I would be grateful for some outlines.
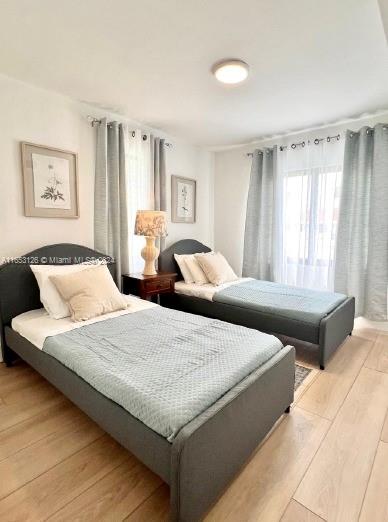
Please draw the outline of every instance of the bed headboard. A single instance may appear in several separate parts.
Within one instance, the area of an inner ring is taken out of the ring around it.
[[[22,313],[42,307],[40,300],[39,289],[35,277],[32,272],[29,265],[34,264],[61,265],[77,264],[94,259],[106,259],[111,274],[115,279],[116,271],[116,267],[112,258],[89,248],[80,245],[63,243],[59,244],[44,246],[25,255],[14,259],[7,263],[0,266],[0,337],[2,346],[5,346],[4,333],[4,327],[10,324],[13,318]]]
[[[182,278],[180,270],[174,258],[174,254],[190,254],[211,252],[211,249],[199,242],[195,240],[191,239],[185,239],[177,242],[173,244],[163,251],[160,255],[158,259],[158,268],[162,271],[171,272],[175,272],[179,274],[178,279]]]

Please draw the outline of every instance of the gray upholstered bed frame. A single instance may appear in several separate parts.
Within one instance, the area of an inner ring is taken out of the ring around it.
[[[0,266],[0,329],[4,361],[10,366],[16,355],[22,358],[93,419],[114,438],[169,484],[172,520],[193,522],[199,520],[216,500],[284,411],[288,411],[293,398],[294,374],[294,347],[287,346],[265,364],[253,372],[210,407],[185,426],[171,443],[150,429],[120,406],[100,393],[54,358],[37,348],[11,328],[11,322],[14,317],[24,312],[41,307],[38,285],[27,263],[72,264],[93,257],[102,257],[99,253],[81,246],[68,244],[60,244],[45,247],[30,253],[19,261]],[[115,263],[109,263],[110,272],[115,273]]]
[[[275,313],[270,314],[217,302],[213,302],[195,297],[176,294],[161,295],[161,304],[168,307],[214,318],[275,334],[282,335],[314,344],[318,346],[320,369],[324,369],[327,362],[333,353],[353,330],[355,301],[353,297],[348,298],[327,316],[323,318],[319,326],[286,318]],[[179,241],[162,252],[159,258],[159,268],[164,271],[176,272],[180,274],[179,268],[174,258],[174,253],[181,254],[190,254],[211,251],[208,247],[195,240],[188,239]]]

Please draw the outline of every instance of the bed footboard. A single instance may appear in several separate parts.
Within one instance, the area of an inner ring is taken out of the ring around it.
[[[293,401],[294,387],[295,351],[293,347],[287,346],[273,358],[249,376],[210,408],[183,428],[174,441],[172,446],[170,487],[171,503],[171,516],[173,521],[192,522],[200,520],[225,489],[278,419]]]
[[[325,368],[326,363],[333,353],[342,343],[352,331],[354,326],[355,306],[355,297],[348,297],[345,301],[329,314],[321,321],[319,333],[319,363],[322,370]]]

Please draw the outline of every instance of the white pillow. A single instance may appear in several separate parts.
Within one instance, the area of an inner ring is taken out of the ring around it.
[[[53,283],[50,279],[50,276],[59,275],[63,275],[95,267],[100,266],[101,262],[97,261],[96,263],[88,263],[69,265],[29,265],[37,281],[40,291],[40,299],[44,307],[52,319],[59,319],[67,317],[71,315],[70,310],[66,302],[61,296]]]
[[[210,254],[196,254],[195,257],[209,281],[215,285],[219,285],[228,282],[237,280],[238,278],[224,256],[220,253],[211,252]]]
[[[187,268],[186,258],[190,256],[188,255],[184,255],[174,254],[174,257],[179,267],[184,280],[186,284],[194,283],[194,279],[188,267]]]
[[[186,257],[185,261],[188,268],[191,273],[195,283],[199,285],[205,284],[209,283],[209,281],[194,255],[190,255]]]

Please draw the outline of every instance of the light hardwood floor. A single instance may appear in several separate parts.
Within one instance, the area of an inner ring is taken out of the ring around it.
[[[314,371],[299,390],[290,414],[283,417],[207,516],[205,521],[306,522],[388,522],[388,333],[359,329],[347,340],[330,361],[325,372]],[[0,521],[109,521],[152,522],[169,520],[168,487],[156,476],[112,439],[27,365],[21,363],[9,370],[0,364]],[[298,350],[299,360],[307,366],[312,358],[305,347]]]

